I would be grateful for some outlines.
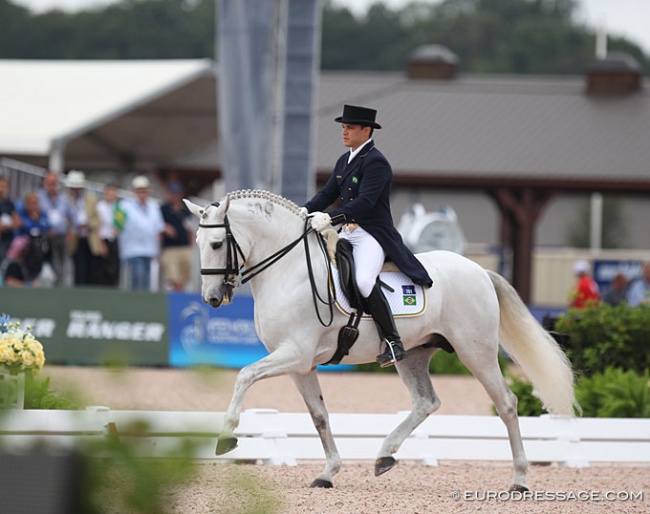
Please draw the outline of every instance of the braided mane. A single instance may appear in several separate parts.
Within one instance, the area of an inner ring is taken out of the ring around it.
[[[279,195],[263,190],[239,190],[227,194],[226,197],[232,200],[253,198],[265,200],[282,207],[300,216],[300,207],[294,202]]]

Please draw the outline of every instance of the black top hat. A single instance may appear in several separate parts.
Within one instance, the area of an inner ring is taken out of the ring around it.
[[[376,115],[377,111],[373,109],[358,106],[344,105],[343,115],[335,119],[336,122],[341,123],[354,124],[366,126],[369,126],[375,129],[382,129],[381,125],[375,122]]]

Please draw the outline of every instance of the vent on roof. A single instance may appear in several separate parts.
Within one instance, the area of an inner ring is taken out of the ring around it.
[[[407,76],[411,79],[430,79],[447,80],[452,79],[456,76],[458,67],[458,57],[452,51],[445,47],[440,45],[424,45],[415,49],[410,55],[407,67]]]
[[[594,61],[587,67],[586,74],[586,92],[590,95],[619,95],[632,93],[641,89],[642,79],[641,66],[635,58],[626,53],[618,52],[613,52],[608,54],[605,58]]]

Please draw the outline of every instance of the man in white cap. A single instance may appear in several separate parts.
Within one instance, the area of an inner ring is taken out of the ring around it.
[[[85,175],[82,171],[70,170],[67,175],[65,182],[70,191],[70,198],[75,218],[73,236],[70,241],[69,251],[72,256],[74,265],[74,285],[90,285],[92,281],[92,272],[93,256],[99,255],[101,249],[98,231],[100,222],[97,210],[97,198],[87,192]]]
[[[138,175],[132,179],[131,187],[135,194],[135,198],[127,199],[120,203],[120,207],[124,214],[124,225],[119,237],[120,257],[125,262],[130,275],[130,289],[141,291],[151,291],[151,263],[159,256],[161,239],[165,226],[159,204],[149,197],[150,185],[149,179],[143,175]]]

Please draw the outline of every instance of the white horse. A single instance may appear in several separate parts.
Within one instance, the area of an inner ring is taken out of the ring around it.
[[[315,284],[322,298],[327,292],[328,267],[319,247],[317,234],[306,230],[305,216],[293,202],[264,191],[239,191],[227,195],[218,203],[203,208],[185,200],[188,207],[200,220],[196,238],[200,250],[203,301],[216,308],[231,301],[240,271],[249,279],[255,305],[255,321],[257,332],[270,355],[241,369],[217,444],[217,455],[231,451],[238,444],[234,432],[239,422],[244,395],[251,385],[260,379],[289,374],[303,397],[323,445],[326,457],[325,470],[312,482],[311,487],[332,487],[332,480],[341,465],[315,369],[330,359],[336,350],[339,329],[347,322],[347,316],[334,309],[332,325],[323,327],[330,313],[313,299],[308,259],[311,265]],[[436,342],[448,341],[464,364],[483,385],[507,428],[514,464],[513,490],[526,490],[527,462],[521,438],[517,414],[517,398],[509,389],[496,360],[500,342],[530,379],[548,411],[557,414],[572,416],[576,407],[571,366],[556,342],[536,321],[513,288],[500,276],[455,253],[436,251],[417,255],[433,279],[433,287],[426,290],[426,310],[421,316],[396,320],[408,357],[395,365],[412,398],[412,411],[385,439],[375,462],[375,476],[384,473],[397,464],[393,456],[412,431],[440,406],[440,401],[433,388],[428,369],[431,357],[437,351]],[[355,364],[373,362],[380,349],[380,340],[374,322],[363,320],[359,327],[359,338],[342,362]]]

